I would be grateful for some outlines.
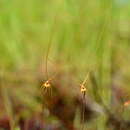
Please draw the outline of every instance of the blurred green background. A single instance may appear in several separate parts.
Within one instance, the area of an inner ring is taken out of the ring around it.
[[[130,95],[129,83],[130,81],[130,19],[130,2],[127,0],[35,0],[11,0],[1,0],[0,3],[0,74],[4,81],[2,81],[4,87],[1,87],[1,91],[5,106],[11,106],[6,109],[10,115],[12,107],[9,98],[10,92],[15,97],[17,97],[23,104],[27,104],[32,109],[37,109],[38,104],[37,100],[33,99],[37,92],[38,85],[37,76],[44,79],[46,78],[45,67],[46,57],[49,44],[51,44],[48,59],[48,65],[49,75],[52,75],[51,71],[56,71],[61,69],[69,74],[76,80],[83,80],[87,72],[91,70],[95,73],[98,84],[98,90],[104,103],[108,106],[111,104],[111,99],[112,92],[110,85],[115,84],[128,93],[125,95],[123,100],[129,99]],[[91,89],[90,87],[90,95],[92,95]]]

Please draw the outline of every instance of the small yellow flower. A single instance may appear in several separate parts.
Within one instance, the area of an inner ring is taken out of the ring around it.
[[[50,88],[51,86],[50,82],[48,80],[43,84],[45,88]]]
[[[86,91],[86,89],[84,85],[80,85],[80,89],[81,93],[85,93]]]
[[[51,88],[51,85],[49,80],[48,80],[44,83],[43,83],[41,87],[44,89]]]

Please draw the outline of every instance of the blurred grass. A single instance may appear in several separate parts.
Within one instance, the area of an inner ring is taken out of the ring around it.
[[[47,0],[21,0],[23,1],[14,0],[10,1],[6,0],[2,0],[0,3],[1,12],[0,10],[0,64],[1,71],[15,71],[22,68],[28,68],[36,71],[39,66],[45,65],[45,58],[50,37],[53,29],[52,43],[51,50],[48,56],[55,62],[59,62],[64,64],[62,65],[68,66],[70,70],[72,69],[76,70],[76,80],[80,77],[83,78],[88,70],[93,70],[96,74],[97,79],[99,87],[99,92],[102,96],[102,99],[105,104],[109,106],[111,99],[111,91],[109,87],[113,80],[112,73],[116,74],[120,73],[123,77],[120,82],[125,87],[127,87],[130,80],[130,67],[129,69],[130,61],[130,57],[129,53],[130,49],[129,39],[130,29],[130,23],[129,25],[130,17],[129,18],[130,9],[129,2],[119,3],[118,0],[115,1],[111,0],[101,0],[97,1],[91,0]]]

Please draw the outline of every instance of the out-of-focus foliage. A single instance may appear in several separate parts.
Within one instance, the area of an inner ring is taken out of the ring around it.
[[[130,78],[130,42],[130,2],[127,0],[58,0],[11,0],[1,0],[0,3],[0,65],[1,87],[1,94],[6,110],[12,116],[12,103],[8,97],[12,96],[14,103],[16,97],[20,103],[26,105],[29,110],[25,112],[26,117],[30,111],[41,111],[41,107],[38,99],[35,99],[35,96],[38,96],[39,83],[39,79],[46,79],[45,66],[45,60],[49,43],[51,42],[51,46],[48,59],[49,64],[48,67],[50,73],[49,75],[56,71],[60,71],[60,74],[64,77],[63,82],[64,86],[68,86],[68,80],[74,79],[70,82],[74,82],[79,79],[83,80],[88,70],[93,72],[98,85],[93,87],[93,82],[88,86],[88,90],[90,97],[99,103],[102,103],[109,108],[113,105],[113,96],[118,88],[123,92],[121,100],[128,100],[130,97],[130,91],[129,86]],[[104,115],[97,118],[95,122],[98,121],[97,126],[99,130],[105,129],[105,121],[107,117]],[[90,129],[96,129],[92,122],[90,125]],[[122,117],[127,118],[126,113]],[[117,106],[113,106],[115,110]],[[61,84],[62,86],[62,79]]]

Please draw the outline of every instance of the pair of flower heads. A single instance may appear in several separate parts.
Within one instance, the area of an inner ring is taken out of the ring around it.
[[[79,85],[80,87],[80,92],[83,94],[85,94],[87,90],[87,88],[85,86],[86,82],[87,83],[89,76],[89,72],[88,72],[86,77],[83,82]],[[52,81],[54,77],[52,78],[51,78],[47,80],[43,83],[41,87],[42,87],[43,90],[50,89],[52,87],[51,82]]]
[[[85,86],[86,82],[87,83],[89,76],[89,72],[88,72],[86,77],[83,82],[79,85],[80,87],[80,92],[84,95],[86,93],[87,89]],[[43,90],[50,89],[52,87],[51,82],[52,81],[54,77],[52,78],[51,78],[46,81],[42,84],[42,88]],[[125,107],[130,106],[130,100],[126,101],[125,100],[124,105]]]

